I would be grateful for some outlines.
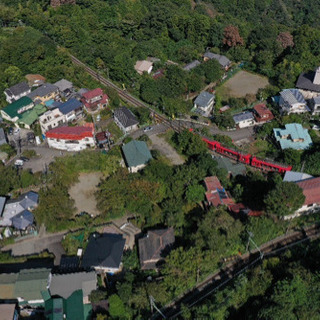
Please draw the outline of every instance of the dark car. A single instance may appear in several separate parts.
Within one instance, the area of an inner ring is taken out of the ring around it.
[[[27,135],[27,139],[30,140],[34,140],[35,138],[35,136],[33,132],[28,132]]]
[[[28,162],[29,160],[29,158],[22,156],[19,158],[25,162]]]
[[[8,134],[11,135],[13,134],[14,130],[12,127],[9,127],[8,130]]]

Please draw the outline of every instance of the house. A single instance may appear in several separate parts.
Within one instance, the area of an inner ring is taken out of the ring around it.
[[[83,93],[82,96],[81,100],[85,107],[87,111],[95,111],[102,108],[107,106],[109,101],[109,97],[105,94],[103,92],[101,88],[96,88],[96,89],[89,91]]]
[[[240,129],[255,125],[255,121],[253,113],[249,111],[245,111],[245,112],[240,113],[233,116],[233,119],[235,123]]]
[[[273,120],[274,118],[274,116],[268,107],[264,104],[257,104],[259,105],[255,105],[253,109],[254,111],[254,113],[255,121],[259,124],[265,123]]]
[[[44,103],[49,100],[54,99],[59,95],[59,91],[58,87],[52,84],[48,83],[45,83],[39,87],[30,93],[29,92],[28,97],[34,101],[36,103]]]
[[[89,301],[89,295],[92,291],[97,289],[97,277],[94,271],[87,272],[78,272],[62,274],[51,274],[49,283],[48,285],[51,296],[58,296],[67,300],[75,291],[82,290],[83,299],[87,304]]]
[[[194,102],[194,108],[197,108],[197,111],[203,115],[208,117],[212,111],[215,101],[215,95],[209,93],[205,91],[203,92],[201,92],[200,95],[198,95]]]
[[[51,320],[58,320],[62,319],[73,320],[87,320],[92,318],[92,307],[90,303],[85,303],[83,298],[83,294],[82,290],[77,290],[72,293],[67,299],[62,298],[58,296],[52,296],[48,298],[45,302],[45,306],[44,315],[46,319]]]
[[[139,253],[141,269],[144,270],[156,269],[170,251],[175,241],[174,228],[166,228],[168,229],[149,230],[146,237],[139,239]]]
[[[29,227],[33,225],[34,221],[34,217],[32,213],[28,210],[25,210],[20,213],[16,215],[11,219],[12,223],[12,226],[17,230],[25,230]]]
[[[314,71],[308,72],[304,72],[300,74],[296,83],[296,87],[303,95],[306,99],[309,99],[320,94],[320,67],[317,67]]]
[[[108,234],[106,233],[102,234],[94,233],[89,237],[89,241],[87,247],[83,256],[81,266],[85,269],[94,269],[98,272],[115,274],[121,270],[121,261],[125,244],[125,240],[122,235],[116,234]]]
[[[188,72],[195,68],[199,65],[202,64],[197,60],[195,60],[190,63],[184,66],[183,69],[184,70]]]
[[[57,109],[50,110],[44,113],[43,115],[39,117],[39,122],[41,129],[41,130],[44,135],[47,131],[57,127],[62,126],[67,123],[65,115],[58,109],[60,108],[55,108]]]
[[[0,218],[0,226],[4,227],[5,226],[12,226],[13,224],[13,219],[16,217],[20,219],[20,224],[15,218],[15,224],[14,226],[18,226],[18,229],[24,229],[33,224],[33,216],[31,211],[37,207],[38,203],[38,194],[32,191],[26,193],[21,195],[16,199],[8,200],[5,205],[4,209]]]
[[[19,318],[17,307],[15,303],[0,303],[0,320],[18,320]]]
[[[67,80],[63,79],[60,80],[53,84],[58,87],[60,94],[60,95],[64,97],[68,97],[74,92],[73,83]]]
[[[127,165],[128,169],[131,173],[134,173],[141,169],[145,167],[146,165],[152,158],[151,154],[148,148],[146,143],[143,141],[139,141],[133,140],[123,146],[122,147],[122,151],[124,155],[125,161]]]
[[[0,217],[2,216],[5,206],[6,201],[6,197],[0,197]]]
[[[6,97],[6,101],[9,103],[12,103],[27,95],[31,92],[31,90],[29,86],[26,82],[21,82],[9,88],[5,89],[4,93]]]
[[[7,138],[3,128],[0,128],[0,146],[6,144],[7,144]]]
[[[16,279],[14,285],[13,299],[14,298],[18,299],[19,305],[42,306],[44,305],[44,298],[41,292],[46,292],[50,273],[50,269],[46,268],[38,268],[36,269],[24,269],[20,270],[18,274],[16,274]]]
[[[285,182],[295,182],[304,180],[309,179],[314,177],[310,175],[305,173],[299,172],[290,171],[286,171],[283,180]]]
[[[211,206],[218,207],[222,205],[226,205],[230,210],[230,206],[234,204],[234,200],[230,198],[228,194],[222,186],[219,180],[216,176],[212,176],[210,177],[206,177],[204,180],[206,191],[205,195],[207,203]]]
[[[74,120],[76,120],[82,117],[83,115],[83,107],[82,103],[78,100],[74,98],[73,98],[59,105],[58,108],[62,114],[64,114],[66,121],[66,122],[70,122]]]
[[[217,61],[223,69],[227,71],[229,68],[231,64],[231,61],[225,56],[219,54],[215,54],[211,52],[208,51],[204,53],[203,60],[206,61],[211,60],[213,59]]]
[[[32,109],[28,110],[20,115],[19,120],[15,123],[21,128],[23,128],[30,129],[33,124],[39,119],[39,115],[40,116],[47,111],[46,107],[41,104],[35,105]]]
[[[309,106],[311,110],[313,116],[314,115],[320,115],[320,96],[316,96],[318,97],[314,97],[310,100],[309,101]]]
[[[273,129],[275,138],[279,143],[282,150],[290,148],[297,150],[304,150],[308,148],[312,145],[312,141],[307,129],[304,129],[301,124],[295,123],[285,124],[285,129],[275,128]]]
[[[96,133],[95,137],[97,142],[97,144],[100,148],[101,147],[106,144],[107,144],[111,136],[110,132],[106,131],[101,132],[97,133]]]
[[[302,207],[298,209],[296,213],[300,215],[301,214],[312,213],[316,210],[320,209],[320,177],[316,177],[318,178],[311,178],[296,182],[296,183],[302,190],[305,197],[305,201]]]
[[[37,87],[45,83],[46,80],[47,79],[39,74],[27,74],[25,77],[27,80],[30,87]]]
[[[143,60],[141,61],[137,61],[134,67],[135,70],[141,75],[145,72],[147,72],[149,75],[151,72],[153,67],[153,63],[151,61]]]
[[[300,91],[296,89],[286,89],[280,92],[280,97],[279,102],[280,112],[283,114],[300,113],[304,113],[310,111],[309,107],[308,107],[304,98]]]
[[[134,130],[137,130],[139,122],[136,117],[130,110],[125,107],[120,107],[114,111],[114,121],[123,132],[127,133]]]
[[[47,139],[48,146],[56,149],[68,151],[80,151],[95,146],[94,135],[94,126],[92,123],[88,123],[84,126],[70,127],[57,127],[47,131],[45,134]]]
[[[25,96],[14,102],[8,105],[1,110],[1,114],[3,118],[11,122],[15,122],[18,121],[21,116],[22,113],[34,107],[34,103],[33,102],[30,98]]]

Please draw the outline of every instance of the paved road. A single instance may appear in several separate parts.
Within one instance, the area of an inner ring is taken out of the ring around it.
[[[6,247],[1,248],[1,251],[11,251],[11,256],[22,256],[36,254],[40,253],[47,250],[49,252],[55,254],[54,264],[59,265],[62,254],[66,254],[61,244],[61,240],[66,232],[59,232],[61,233],[49,234],[39,234],[38,236],[28,239],[23,240],[10,245],[4,246]]]
[[[156,125],[152,125],[149,127],[152,127],[152,130],[146,132],[145,133],[143,129],[139,129],[131,133],[130,136],[134,139],[136,139],[145,134],[146,135],[150,137],[151,136],[159,134],[164,133],[168,130],[168,127],[161,123]]]

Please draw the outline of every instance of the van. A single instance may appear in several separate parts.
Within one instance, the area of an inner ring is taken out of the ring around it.
[[[17,159],[14,164],[17,166],[23,166],[24,162],[22,159]]]

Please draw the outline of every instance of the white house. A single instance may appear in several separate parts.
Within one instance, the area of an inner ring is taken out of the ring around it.
[[[253,113],[248,111],[246,111],[239,114],[234,115],[233,118],[235,123],[239,128],[243,128],[251,126],[253,126],[256,124]]]
[[[117,108],[114,112],[114,120],[115,122],[121,130],[125,133],[127,133],[138,129],[138,126],[139,122],[135,116],[130,110],[125,107]]]
[[[141,61],[137,61],[134,67],[135,70],[141,75],[145,72],[147,72],[149,75],[151,72],[153,67],[153,63],[151,61],[143,60]]]
[[[6,101],[9,103],[11,103],[25,96],[31,92],[31,88],[29,86],[26,82],[21,82],[9,88],[5,89],[4,93],[6,97]]]
[[[320,115],[320,96],[316,96],[318,97],[315,97],[310,100],[309,101],[309,105],[313,116],[314,115]]]
[[[286,89],[280,92],[280,94],[279,105],[281,114],[282,113],[290,114],[293,113],[304,113],[310,111],[310,110],[303,96],[299,90],[297,89]]]
[[[44,134],[49,130],[53,129],[53,128],[61,126],[65,123],[67,122],[66,119],[65,115],[57,108],[56,109],[50,110],[46,112],[41,116],[39,117],[39,121],[42,133]]]
[[[203,92],[201,92],[200,95],[198,95],[194,102],[194,107],[197,108],[196,112],[197,112],[204,116],[209,116],[213,108],[215,101],[215,95],[209,93],[205,91]]]
[[[95,146],[94,135],[94,126],[92,123],[88,123],[84,126],[72,127],[57,127],[46,132],[46,135],[48,146],[52,148],[68,151],[80,151]]]
[[[1,114],[3,118],[11,122],[15,122],[19,120],[21,117],[22,113],[33,108],[35,106],[34,105],[33,101],[29,98],[25,96],[10,104],[1,110]]]

